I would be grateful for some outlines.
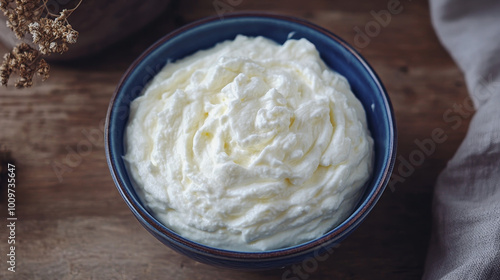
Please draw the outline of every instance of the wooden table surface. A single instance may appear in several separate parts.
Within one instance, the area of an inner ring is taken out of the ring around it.
[[[0,88],[0,144],[6,145],[11,152],[16,168],[16,273],[7,270],[7,198],[5,186],[1,192],[0,229],[0,279],[282,279],[283,273],[292,268],[263,272],[245,272],[220,269],[198,263],[171,250],[152,237],[136,220],[118,193],[109,173],[100,132],[110,98],[121,76],[132,61],[146,48],[163,35],[177,27],[203,17],[217,14],[212,1],[174,1],[165,13],[142,31],[90,58],[53,65],[50,79],[27,90]],[[290,275],[290,279],[421,279],[431,227],[431,203],[433,186],[439,173],[457,149],[466,132],[470,116],[455,109],[468,100],[462,74],[440,44],[431,26],[428,3],[424,1],[401,1],[384,26],[373,24],[376,13],[399,1],[389,0],[365,1],[344,1],[312,0],[306,1],[220,0],[235,4],[234,11],[259,10],[301,17],[326,28],[337,34],[359,50],[379,75],[386,87],[394,107],[399,135],[398,156],[393,177],[403,182],[392,183],[368,217],[355,232],[344,241],[327,260],[319,262],[317,270]],[[436,150],[424,154],[417,143],[431,138],[436,131],[444,133],[446,140],[442,143],[433,142]],[[364,38],[356,37],[356,27],[365,32],[368,26],[370,35]]]

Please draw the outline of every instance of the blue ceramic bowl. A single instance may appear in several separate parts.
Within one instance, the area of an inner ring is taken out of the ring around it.
[[[352,232],[366,217],[382,194],[390,178],[396,154],[396,137],[394,117],[389,98],[380,80],[365,60],[348,44],[327,30],[300,19],[278,15],[247,13],[226,15],[223,20],[216,17],[203,19],[181,28],[165,36],[153,45],[134,61],[121,80],[113,96],[108,110],[105,133],[105,144],[108,164],[113,178],[119,192],[135,216],[146,229],[159,240],[171,248],[200,262],[223,267],[242,269],[266,269],[277,268],[301,261],[308,257],[324,257],[337,244]],[[238,33],[250,36],[264,36],[281,44],[289,38],[306,38],[316,46],[327,65],[347,78],[354,93],[362,103],[366,111],[369,127],[375,142],[375,157],[374,172],[360,201],[355,210],[346,220],[317,239],[293,247],[261,252],[243,252],[218,249],[194,242],[177,234],[159,222],[141,202],[131,183],[122,157],[124,153],[124,131],[128,120],[129,106],[132,100],[139,96],[145,86],[167,61],[180,59],[201,49],[207,49],[222,41],[235,38]]]

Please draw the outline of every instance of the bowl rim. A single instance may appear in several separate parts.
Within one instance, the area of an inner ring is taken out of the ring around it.
[[[356,60],[362,65],[376,85],[381,96],[387,113],[386,117],[389,124],[389,149],[387,163],[383,168],[379,184],[371,191],[371,195],[367,197],[363,207],[356,208],[352,214],[338,226],[318,238],[286,248],[263,251],[241,251],[222,249],[199,243],[175,233],[166,226],[149,217],[150,213],[146,213],[136,204],[134,199],[129,192],[129,188],[118,175],[117,166],[112,160],[112,153],[110,149],[110,120],[116,99],[125,83],[137,66],[149,55],[163,44],[186,31],[211,22],[221,20],[220,16],[209,16],[179,27],[161,38],[145,50],[139,57],[135,59],[122,76],[112,96],[108,108],[104,130],[104,140],[107,162],[114,182],[120,194],[133,214],[142,224],[141,219],[149,225],[150,229],[143,224],[146,229],[155,231],[155,233],[186,247],[197,250],[197,252],[228,259],[257,260],[288,257],[306,252],[312,251],[327,245],[333,244],[355,229],[365,218],[380,198],[388,183],[395,164],[397,148],[397,138],[396,125],[393,108],[386,90],[375,71],[355,49],[342,39],[327,29],[297,17],[266,12],[247,11],[245,12],[237,12],[224,14],[224,19],[241,18],[263,18],[272,19],[299,24],[325,35],[351,53]]]

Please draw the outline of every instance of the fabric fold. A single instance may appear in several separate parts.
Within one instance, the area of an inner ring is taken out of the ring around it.
[[[423,279],[500,279],[500,109],[500,2],[485,0],[476,1],[454,0],[433,0],[430,5],[433,23],[440,40],[464,73],[469,91],[476,108],[476,112],[471,121],[468,132],[462,144],[439,177],[435,187],[433,205],[433,229]]]

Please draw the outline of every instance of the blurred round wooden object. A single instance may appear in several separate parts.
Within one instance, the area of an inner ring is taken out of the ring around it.
[[[61,55],[52,54],[46,58],[50,60],[68,60],[90,55],[95,53],[137,31],[164,12],[170,0],[108,0],[104,1],[100,0],[84,0],[81,4],[71,15],[68,20],[75,30],[79,31],[79,37],[77,43],[69,46],[69,51]],[[6,19],[2,12],[0,12],[0,41],[9,48],[16,45],[20,42],[6,25]],[[74,7],[78,4],[79,0],[48,0],[47,5],[51,13],[57,14],[64,9],[70,9]]]

